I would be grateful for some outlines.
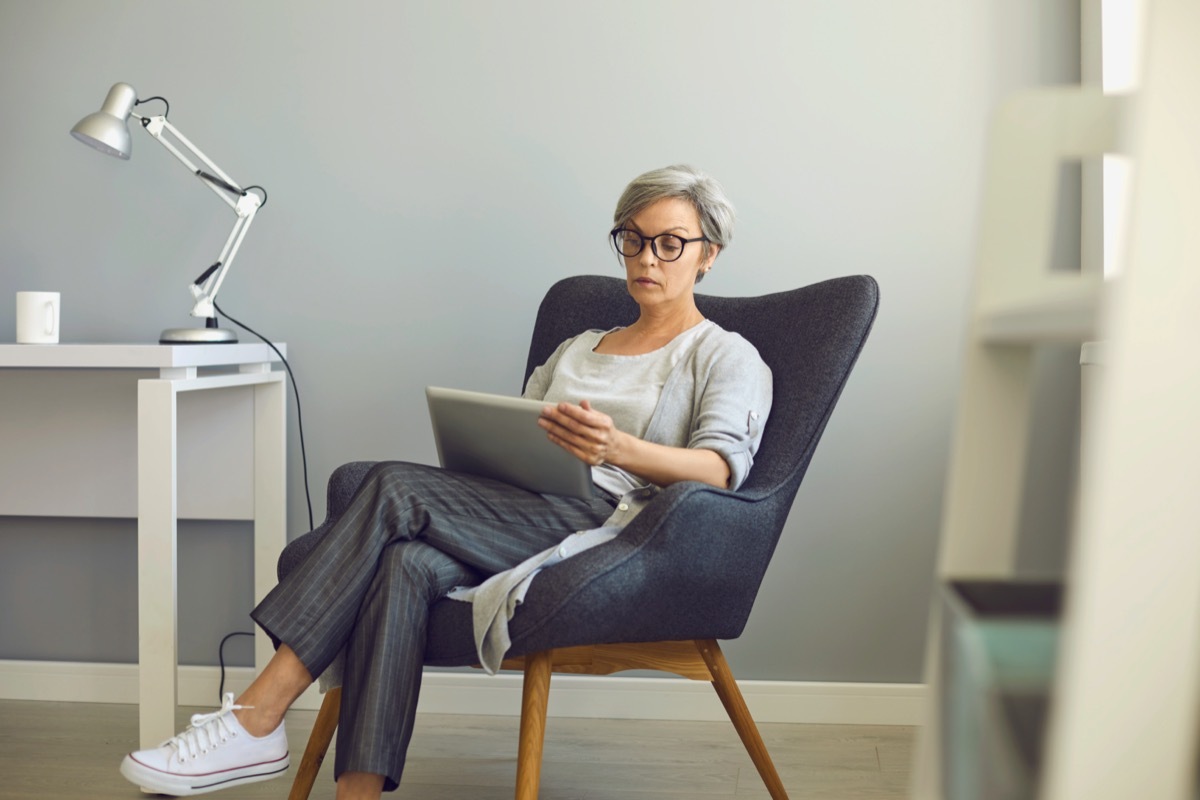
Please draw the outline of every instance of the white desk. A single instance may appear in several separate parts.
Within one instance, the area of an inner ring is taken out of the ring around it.
[[[122,344],[0,345],[0,403],[6,412],[0,418],[0,515],[138,518],[138,606],[140,746],[153,747],[176,732],[174,718],[177,699],[177,519],[253,519],[254,537],[254,596],[257,603],[275,584],[275,562],[286,541],[286,373],[271,368],[279,359],[265,344],[155,345]],[[260,670],[273,652],[267,636],[256,633],[256,663]],[[180,401],[187,396],[187,426],[202,429],[190,433],[179,426]],[[249,448],[226,447],[231,435],[251,442]],[[130,406],[136,388],[136,416]]]

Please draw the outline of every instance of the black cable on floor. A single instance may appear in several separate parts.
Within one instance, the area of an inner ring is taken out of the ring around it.
[[[225,676],[226,669],[223,654],[223,649],[227,640],[235,636],[254,636],[253,632],[233,632],[226,635],[221,641],[219,647],[220,681],[218,695],[218,704],[223,703],[225,681],[226,675]]]

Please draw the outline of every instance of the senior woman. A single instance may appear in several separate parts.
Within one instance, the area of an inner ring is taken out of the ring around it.
[[[702,317],[693,290],[731,239],[734,211],[717,181],[691,167],[675,166],[644,173],[629,184],[617,204],[611,238],[625,269],[628,290],[641,312],[629,327],[585,332],[563,343],[529,378],[524,395],[547,402],[539,421],[550,439],[590,465],[597,491],[592,500],[535,494],[506,484],[421,465],[389,461],[371,470],[347,509],[308,557],[257,606],[251,616],[280,644],[273,658],[236,702],[227,694],[221,710],[194,718],[190,727],[158,748],[130,753],[120,765],[124,777],[145,788],[167,794],[192,795],[275,777],[289,768],[284,712],[343,651],[345,656],[335,772],[338,799],[375,798],[399,785],[414,720],[429,607],[454,589],[511,569],[576,532],[625,525],[659,488],[683,480],[736,489],[748,474],[771,403],[772,377],[752,344]]]

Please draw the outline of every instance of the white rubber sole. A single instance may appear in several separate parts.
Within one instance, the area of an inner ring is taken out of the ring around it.
[[[176,796],[194,796],[245,784],[267,780],[285,775],[290,765],[290,755],[286,753],[281,759],[245,767],[192,776],[167,773],[150,768],[127,755],[121,763],[120,772],[126,779],[147,791]]]

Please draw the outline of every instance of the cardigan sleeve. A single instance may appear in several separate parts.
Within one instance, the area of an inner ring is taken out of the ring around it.
[[[751,344],[739,335],[726,333],[721,344],[708,357],[697,363],[697,398],[688,448],[713,450],[724,458],[730,469],[730,490],[739,488],[750,472],[772,404],[773,394],[773,379],[771,371]]]

